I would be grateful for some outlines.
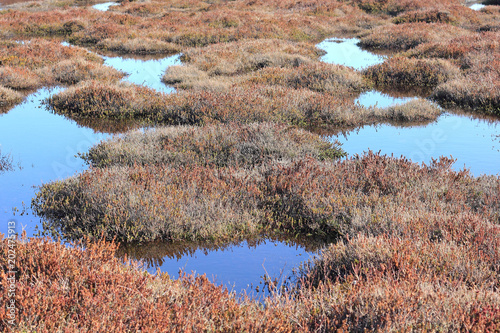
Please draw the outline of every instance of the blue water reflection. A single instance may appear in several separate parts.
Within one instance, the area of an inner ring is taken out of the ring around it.
[[[321,57],[321,61],[328,63],[337,64],[352,67],[355,69],[360,70],[370,66],[382,63],[386,57],[374,54],[368,51],[361,49],[357,44],[360,39],[352,38],[342,39],[337,38],[327,39],[315,46],[323,50],[327,53]]]
[[[92,8],[93,8],[100,11],[108,11],[111,6],[115,6],[120,4],[116,2],[107,2],[105,3],[100,3],[92,6]]]
[[[165,58],[144,60],[135,58],[113,57],[108,57],[104,56],[105,64],[123,72],[128,74],[122,81],[130,82],[139,85],[144,85],[160,92],[167,93],[175,92],[175,88],[166,85],[160,80],[167,68],[173,65],[181,65],[180,57],[179,54]]]
[[[393,155],[397,157],[404,156],[418,163],[424,162],[428,164],[432,159],[441,156],[451,156],[458,160],[453,167],[457,170],[468,168],[476,176],[484,174],[495,175],[500,174],[500,129],[498,122],[476,119],[471,117],[447,113],[441,116],[437,121],[425,126],[407,127],[396,127],[388,124],[367,126],[350,132],[345,135],[332,136],[330,140],[337,139],[343,144],[343,148],[351,155],[360,154],[368,150],[379,151],[383,154]]]
[[[63,116],[50,113],[41,104],[42,100],[61,90],[57,89],[42,89],[26,98],[23,103],[15,107],[6,114],[0,115],[0,140],[2,152],[10,154],[16,166],[14,170],[0,174],[0,222],[0,232],[5,233],[7,229],[7,221],[11,219],[18,221],[19,227],[25,226],[28,235],[33,235],[34,228],[40,220],[31,214],[29,207],[35,192],[33,187],[52,181],[69,177],[85,169],[83,161],[74,155],[85,152],[93,145],[103,139],[110,137],[108,134],[96,133],[91,129],[80,127],[77,123]],[[23,210],[23,202],[27,209],[26,214],[20,215]],[[20,210],[16,213],[12,212],[14,207]]]

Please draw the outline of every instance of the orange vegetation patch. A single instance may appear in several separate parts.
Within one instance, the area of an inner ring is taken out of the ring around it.
[[[432,43],[426,43],[404,54],[409,57],[424,58],[441,58],[450,59],[462,68],[462,75],[453,80],[438,86],[432,97],[444,105],[461,106],[497,114],[500,114],[500,61],[500,32],[484,32],[469,36],[453,39],[444,44]]]
[[[9,88],[18,90],[23,89],[32,89],[40,84],[40,79],[34,72],[29,69],[22,67],[17,67],[5,66],[0,68],[0,84],[4,86]]]
[[[113,81],[122,77],[123,73],[103,65],[103,59],[81,48],[64,46],[60,42],[38,39],[27,41],[17,42],[3,42],[3,46],[0,50],[0,84],[13,89],[34,89],[43,85],[66,84],[73,84],[86,79],[96,78],[106,81]]]
[[[448,24],[432,23],[406,23],[395,25],[386,25],[375,29],[367,36],[362,38],[360,42],[360,46],[376,49],[405,50],[413,48],[421,44],[433,42],[440,43],[444,43],[454,38],[470,34],[468,31]]]
[[[291,324],[280,311],[262,309],[258,304],[248,301],[238,302],[237,298],[222,287],[215,286],[205,277],[184,276],[174,281],[166,274],[155,276],[143,271],[136,261],[126,265],[115,257],[116,245],[102,242],[94,243],[83,242],[71,248],[47,239],[35,238],[19,241],[10,241],[4,238],[0,242],[0,262],[3,268],[0,277],[3,286],[9,286],[9,249],[15,249],[16,256],[15,265],[16,274],[15,295],[15,330],[44,332],[123,331],[157,332],[159,327],[167,332],[197,332],[207,330],[218,332],[236,332],[253,330],[291,332]],[[9,288],[5,287],[0,290],[3,299],[0,315],[0,331],[10,330],[9,317],[5,302],[9,299]]]
[[[297,66],[303,63],[318,60],[323,51],[320,50],[309,44],[303,43],[296,43],[277,40],[262,39],[258,40],[246,40],[230,43],[217,44],[202,48],[194,48],[187,51],[183,54],[182,60],[206,72],[210,75],[230,75],[241,74],[266,67],[288,67]]]
[[[59,41],[51,41],[40,39],[34,39],[20,43],[3,41],[0,50],[0,64],[3,66],[15,66],[24,67],[33,70],[48,66],[63,60],[70,58],[82,58],[89,61],[100,62],[104,61],[100,57],[87,51],[83,48],[63,46]]]

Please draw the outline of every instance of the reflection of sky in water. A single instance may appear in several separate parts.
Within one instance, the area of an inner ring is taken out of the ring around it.
[[[382,63],[386,58],[361,49],[357,44],[360,40],[353,38],[351,39],[329,39],[317,44],[317,47],[327,52],[321,59],[323,62],[353,67],[358,70],[374,65]],[[414,98],[403,98],[393,97],[374,90],[361,94],[354,102],[366,107],[376,106],[381,108],[404,103]]]
[[[245,289],[249,294],[262,281],[261,277],[266,275],[284,279],[291,274],[293,268],[297,268],[302,262],[312,258],[313,254],[297,246],[278,241],[266,240],[255,246],[249,246],[246,241],[238,245],[231,246],[225,249],[212,250],[205,254],[203,250],[199,249],[192,255],[185,255],[179,260],[166,257],[160,267],[162,272],[167,272],[172,278],[177,278],[179,270],[182,269],[187,273],[195,272],[199,274],[206,274],[208,278],[226,286],[238,292]],[[151,266],[148,271],[155,273],[157,268]],[[261,290],[263,285],[259,285]]]
[[[473,4],[469,7],[472,9],[477,11],[485,7],[485,5],[476,3],[477,4]]]
[[[105,134],[97,134],[91,129],[79,127],[75,122],[63,116],[50,113],[40,105],[41,101],[52,94],[60,91],[60,89],[41,89],[40,91],[27,97],[25,102],[15,107],[6,114],[0,115],[0,142],[2,152],[11,154],[15,164],[20,164],[22,168],[0,174],[0,220],[5,222],[0,224],[0,232],[4,233],[7,229],[7,221],[13,218],[26,227],[28,235],[32,235],[34,226],[40,221],[30,213],[21,217],[18,213],[14,217],[12,210],[14,206],[21,210],[24,203],[28,208],[36,190],[32,187],[52,181],[69,177],[86,168],[82,160],[74,156],[79,152],[86,152],[92,145],[109,136]]]
[[[139,85],[144,85],[148,87],[164,93],[171,93],[175,92],[175,88],[166,85],[160,80],[168,67],[175,65],[182,65],[180,59],[180,55],[174,55],[168,57],[156,59],[142,59],[139,57],[132,58],[128,57],[118,57],[101,56],[104,60],[104,64],[114,68],[125,73],[127,76],[121,80]],[[72,45],[64,41],[60,44],[64,46],[72,47]]]
[[[175,89],[164,84],[161,80],[164,73],[169,66],[176,65],[181,65],[180,56],[178,55],[172,56],[160,59],[144,60],[131,58],[113,57],[103,57],[106,64],[129,75],[122,80],[139,85],[143,85],[164,93],[171,93],[175,91]]]
[[[316,45],[316,46],[328,53],[321,57],[321,61],[328,63],[343,65],[352,67],[358,70],[384,62],[385,57],[377,55],[361,49],[357,44],[359,40],[354,38],[348,39],[337,39],[328,39]]]
[[[102,3],[94,5],[91,7],[93,8],[100,11],[108,11],[111,6],[115,6],[120,4],[116,2],[105,2],[107,3]]]
[[[378,91],[373,90],[371,91],[362,93],[354,102],[366,107],[377,106],[375,107],[383,108],[391,106],[405,103],[411,100],[416,99],[416,97],[393,97],[389,95],[382,93]]]
[[[478,176],[482,174],[500,174],[500,141],[498,136],[499,130],[498,124],[462,116],[450,114],[444,114],[434,123],[424,126],[400,128],[389,125],[367,126],[350,132],[345,136],[339,135],[338,140],[343,143],[343,147],[350,155],[361,154],[369,149],[397,157],[402,155],[417,163],[424,162],[428,164],[434,158],[441,156],[452,156],[458,160],[453,167],[457,170],[463,169],[464,165],[471,170],[472,174]]]

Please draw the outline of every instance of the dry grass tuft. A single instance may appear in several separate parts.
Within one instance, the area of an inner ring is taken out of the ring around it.
[[[175,125],[198,125],[214,123],[235,123],[272,122],[311,127],[333,128],[346,126],[350,127],[381,122],[396,121],[392,109],[365,108],[339,96],[315,92],[308,89],[295,89],[278,86],[264,86],[258,85],[243,87],[233,87],[223,92],[191,90],[169,95],[160,94],[146,88],[121,83],[117,84],[101,84],[97,82],[85,82],[51,97],[47,102],[55,112],[78,118],[86,117],[93,118],[134,119],[158,124]],[[435,107],[424,101],[425,108],[407,108],[413,119],[434,120],[440,112],[434,111]]]
[[[191,65],[185,65],[183,66],[170,66],[166,71],[162,78],[162,81],[167,84],[173,85],[179,89],[188,89],[208,91],[219,92],[227,91],[231,86],[243,80],[242,78],[230,77],[210,77],[206,72],[202,71]]]
[[[471,33],[466,30],[446,24],[432,23],[403,23],[405,24],[387,25],[374,29],[368,36],[361,38],[359,45],[363,47],[375,49],[387,49],[397,51],[411,49],[421,44],[434,42],[439,43],[444,43],[453,38],[460,36],[464,36]]]
[[[64,46],[58,41],[52,41],[40,39],[34,39],[21,43],[10,42],[6,41],[0,42],[2,46],[0,49],[0,59],[2,66],[22,67],[34,70],[55,64],[60,61],[75,58],[81,58],[90,61],[102,63],[102,59],[97,55],[93,54],[82,48]]]
[[[421,22],[430,23],[452,23],[453,19],[448,11],[444,11],[436,9],[429,9],[431,10],[417,11],[412,11],[399,15],[391,21],[396,24],[409,23]]]
[[[434,88],[439,84],[458,77],[460,73],[459,69],[446,60],[436,59],[410,59],[403,57],[392,57],[381,64],[370,67],[363,71],[363,75],[375,83],[376,87],[389,88],[401,91],[409,91],[417,89],[422,90],[428,90]]]
[[[495,53],[499,52],[500,48],[499,38],[500,34],[499,32],[484,32],[480,33],[462,36],[441,42],[431,42],[420,45],[414,49],[413,49],[403,54],[408,57],[421,58],[439,58],[460,60],[465,58],[469,52],[491,52]]]
[[[90,62],[80,58],[72,60],[65,60],[58,63],[50,68],[51,74],[54,80],[59,83],[68,84],[75,84],[82,81],[89,80],[114,81],[118,80],[124,76],[124,73],[118,71],[110,67],[99,64],[101,63]]]
[[[255,84],[279,85],[296,89],[308,89],[316,92],[342,94],[347,95],[362,92],[367,90],[369,86],[363,79],[359,72],[345,66],[320,63],[312,63],[299,66],[295,68],[280,68],[272,67],[263,69],[254,73],[248,82]]]
[[[27,89],[33,89],[41,84],[41,80],[34,72],[29,69],[20,67],[15,67],[5,66],[0,68],[0,84],[6,87],[18,90]]]
[[[301,43],[295,43],[277,40],[272,40],[263,39],[259,40],[244,40],[232,43],[217,44],[198,49],[191,49],[184,53],[182,60],[211,75],[229,75],[242,74],[267,67],[295,67],[307,62],[318,59],[322,51],[309,44]]]
[[[96,45],[97,48],[102,50],[128,54],[132,54],[145,55],[156,54],[169,55],[179,53],[181,49],[178,45],[148,38],[121,39],[119,38],[108,38],[98,42]]]
[[[102,58],[79,47],[70,47],[64,46],[58,41],[35,39],[20,43],[3,41],[3,46],[0,50],[0,84],[13,89],[35,89],[45,85],[68,84],[74,84],[83,80],[96,79],[107,81],[116,81],[124,75],[110,67],[104,66]]]
[[[191,165],[226,167],[240,167],[251,168],[268,161],[284,163],[309,156],[319,160],[338,158],[343,156],[342,150],[336,146],[322,140],[319,136],[306,131],[285,126],[266,123],[245,125],[234,124],[226,125],[212,125],[201,127],[180,126],[174,127],[162,127],[144,132],[140,131],[128,133],[118,138],[103,142],[90,149],[89,153],[84,155],[84,159],[93,166],[100,167],[115,165],[123,165],[127,166],[153,164],[166,164],[176,167]]]
[[[23,98],[23,95],[9,88],[4,87],[0,85],[0,107],[11,106],[17,104],[21,102]]]
[[[498,78],[490,78],[478,80],[471,80],[466,77],[461,77],[461,78],[444,83],[438,86],[432,94],[431,98],[448,107],[458,106],[495,114],[500,116],[500,84]]]
[[[148,115],[154,115],[155,110],[150,108],[155,101],[165,99],[163,95],[147,88],[124,83],[109,83],[105,84],[97,81],[84,81],[79,84],[49,98],[47,102],[55,112],[70,115],[79,118],[112,118],[116,119],[141,118],[147,118]]]

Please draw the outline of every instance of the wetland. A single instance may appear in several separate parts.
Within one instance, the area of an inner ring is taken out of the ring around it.
[[[17,233],[24,235],[18,246],[19,290],[37,296],[31,300],[18,293],[17,331],[90,330],[155,330],[156,324],[168,331],[326,331],[343,328],[350,330],[465,330],[460,318],[467,317],[473,331],[499,328],[500,163],[498,35],[499,9],[493,5],[469,9],[457,1],[409,1],[405,8],[394,2],[357,1],[347,2],[308,1],[308,7],[294,1],[265,3],[184,1],[68,4],[56,1],[7,4],[0,13],[1,34],[0,199],[1,233],[8,234],[8,221],[15,221]],[[64,290],[85,290],[89,303],[71,306],[83,296],[69,294]],[[111,315],[106,321],[91,317],[92,310]],[[440,316],[427,316],[427,309]]]

